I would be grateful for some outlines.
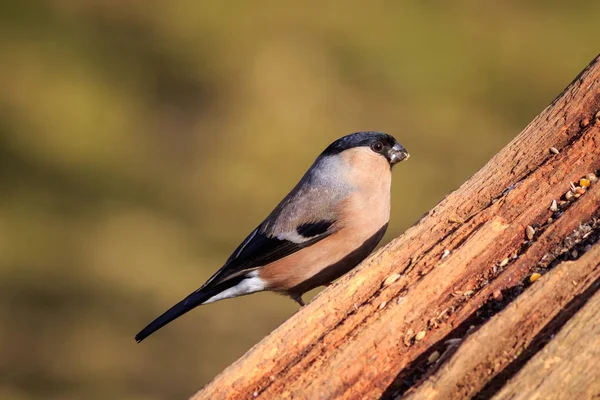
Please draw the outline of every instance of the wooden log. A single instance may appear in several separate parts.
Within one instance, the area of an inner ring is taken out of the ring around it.
[[[557,315],[568,304],[591,287],[597,291],[600,280],[600,242],[578,260],[564,262],[535,282],[532,288],[524,293],[500,313],[467,338],[450,360],[406,398],[411,400],[422,399],[460,399],[473,397],[496,375],[510,365],[519,355]]]
[[[560,200],[571,184],[587,174],[600,170],[600,123],[596,117],[600,109],[600,65],[597,57],[551,105],[547,108],[517,137],[462,186],[443,200],[406,233],[394,240],[318,296],[197,393],[193,399],[296,398],[376,398],[401,392],[406,367],[418,361],[428,349],[457,331],[495,291],[511,287],[546,259],[551,259],[557,246],[578,224],[589,220],[599,210],[597,183],[576,201],[566,203],[557,213],[550,210],[553,200]],[[531,240],[526,237],[526,226],[538,227]],[[558,154],[551,153],[550,146],[560,150]]]
[[[588,302],[561,330],[551,342],[540,352],[495,396],[493,400],[526,400],[556,400],[568,398],[577,399],[600,399],[600,380],[598,374],[600,367],[600,292],[597,292]]]

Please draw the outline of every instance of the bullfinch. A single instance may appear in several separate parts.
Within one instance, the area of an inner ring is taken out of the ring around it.
[[[391,170],[394,165],[408,158],[410,154],[391,135],[378,132],[358,132],[343,137],[330,144],[318,157],[299,182],[256,229],[237,247],[222,267],[199,288],[156,319],[137,334],[135,338],[138,343],[168,323],[198,306],[221,300],[263,291],[273,291],[287,295],[304,307],[301,295],[318,286],[327,285],[356,266],[372,252],[385,233],[390,215]]]

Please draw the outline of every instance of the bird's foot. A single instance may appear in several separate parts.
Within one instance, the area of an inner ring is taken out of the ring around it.
[[[301,296],[302,295],[298,295],[294,296],[291,296],[293,300],[297,302],[300,306],[300,307],[304,307],[306,305]]]

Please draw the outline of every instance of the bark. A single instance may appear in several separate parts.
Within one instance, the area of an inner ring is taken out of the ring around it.
[[[565,306],[588,288],[594,288],[595,267],[582,268],[576,284],[560,285],[560,267],[530,286],[527,279],[533,271],[546,272],[566,257],[575,258],[590,246],[597,253],[598,226],[593,217],[600,215],[600,183],[596,182],[569,201],[564,201],[564,194],[583,177],[600,169],[600,64],[597,57],[551,105],[546,108],[529,126],[469,180],[443,200],[416,224],[323,292],[223,372],[192,398],[196,399],[297,398],[335,398],[362,399],[399,396],[406,393],[413,397],[433,384],[431,380],[449,368],[464,380],[474,375],[478,381],[464,390],[447,389],[457,398],[472,396],[479,392],[492,394],[511,376],[510,368],[520,368],[513,360],[525,347],[534,353],[542,346],[534,340],[540,334],[556,330],[572,315]],[[493,340],[495,345],[478,355],[484,343],[468,354],[462,348],[454,355],[448,352],[434,364],[427,361],[433,352],[445,352],[447,339],[463,337],[470,331],[464,346],[480,337]],[[529,315],[513,303],[489,322],[491,315],[515,299],[528,305]],[[562,291],[554,297],[551,289],[543,290],[552,281]],[[464,357],[465,367],[450,367],[460,360],[454,357]],[[534,308],[534,296],[544,302],[540,310]],[[490,374],[480,373],[480,364],[493,370]],[[513,329],[503,329],[502,317]],[[482,328],[474,334],[471,325]],[[557,200],[558,210],[550,207]]]
[[[509,367],[549,324],[571,315],[559,316],[560,312],[580,295],[580,300],[586,298],[588,289],[595,292],[600,281],[600,245],[596,245],[578,260],[564,262],[538,280],[531,289],[526,291],[505,309],[485,324],[476,332],[467,337],[453,356],[447,362],[412,393],[405,398],[410,399],[459,399],[472,397],[482,390],[491,379]],[[587,358],[600,353],[600,347],[588,351]],[[536,380],[544,377],[543,367],[535,376]],[[600,330],[600,319],[592,323],[589,327],[596,325],[596,331]],[[590,362],[600,365],[600,357]],[[600,380],[596,380],[596,389],[600,388]],[[565,342],[559,346],[563,350]],[[600,335],[595,339],[600,340]]]
[[[600,293],[596,293],[586,306],[570,320],[554,339],[523,368],[494,398],[495,400],[516,399],[546,400],[564,398],[567,394],[570,398],[583,399],[600,398],[600,380],[597,372],[600,367]]]

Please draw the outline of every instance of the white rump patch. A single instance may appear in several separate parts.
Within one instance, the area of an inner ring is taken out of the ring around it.
[[[236,285],[221,292],[211,297],[201,304],[206,304],[214,302],[219,300],[236,297],[262,291],[266,289],[266,284],[264,280],[259,277],[257,271],[251,271],[244,280],[243,280]]]

